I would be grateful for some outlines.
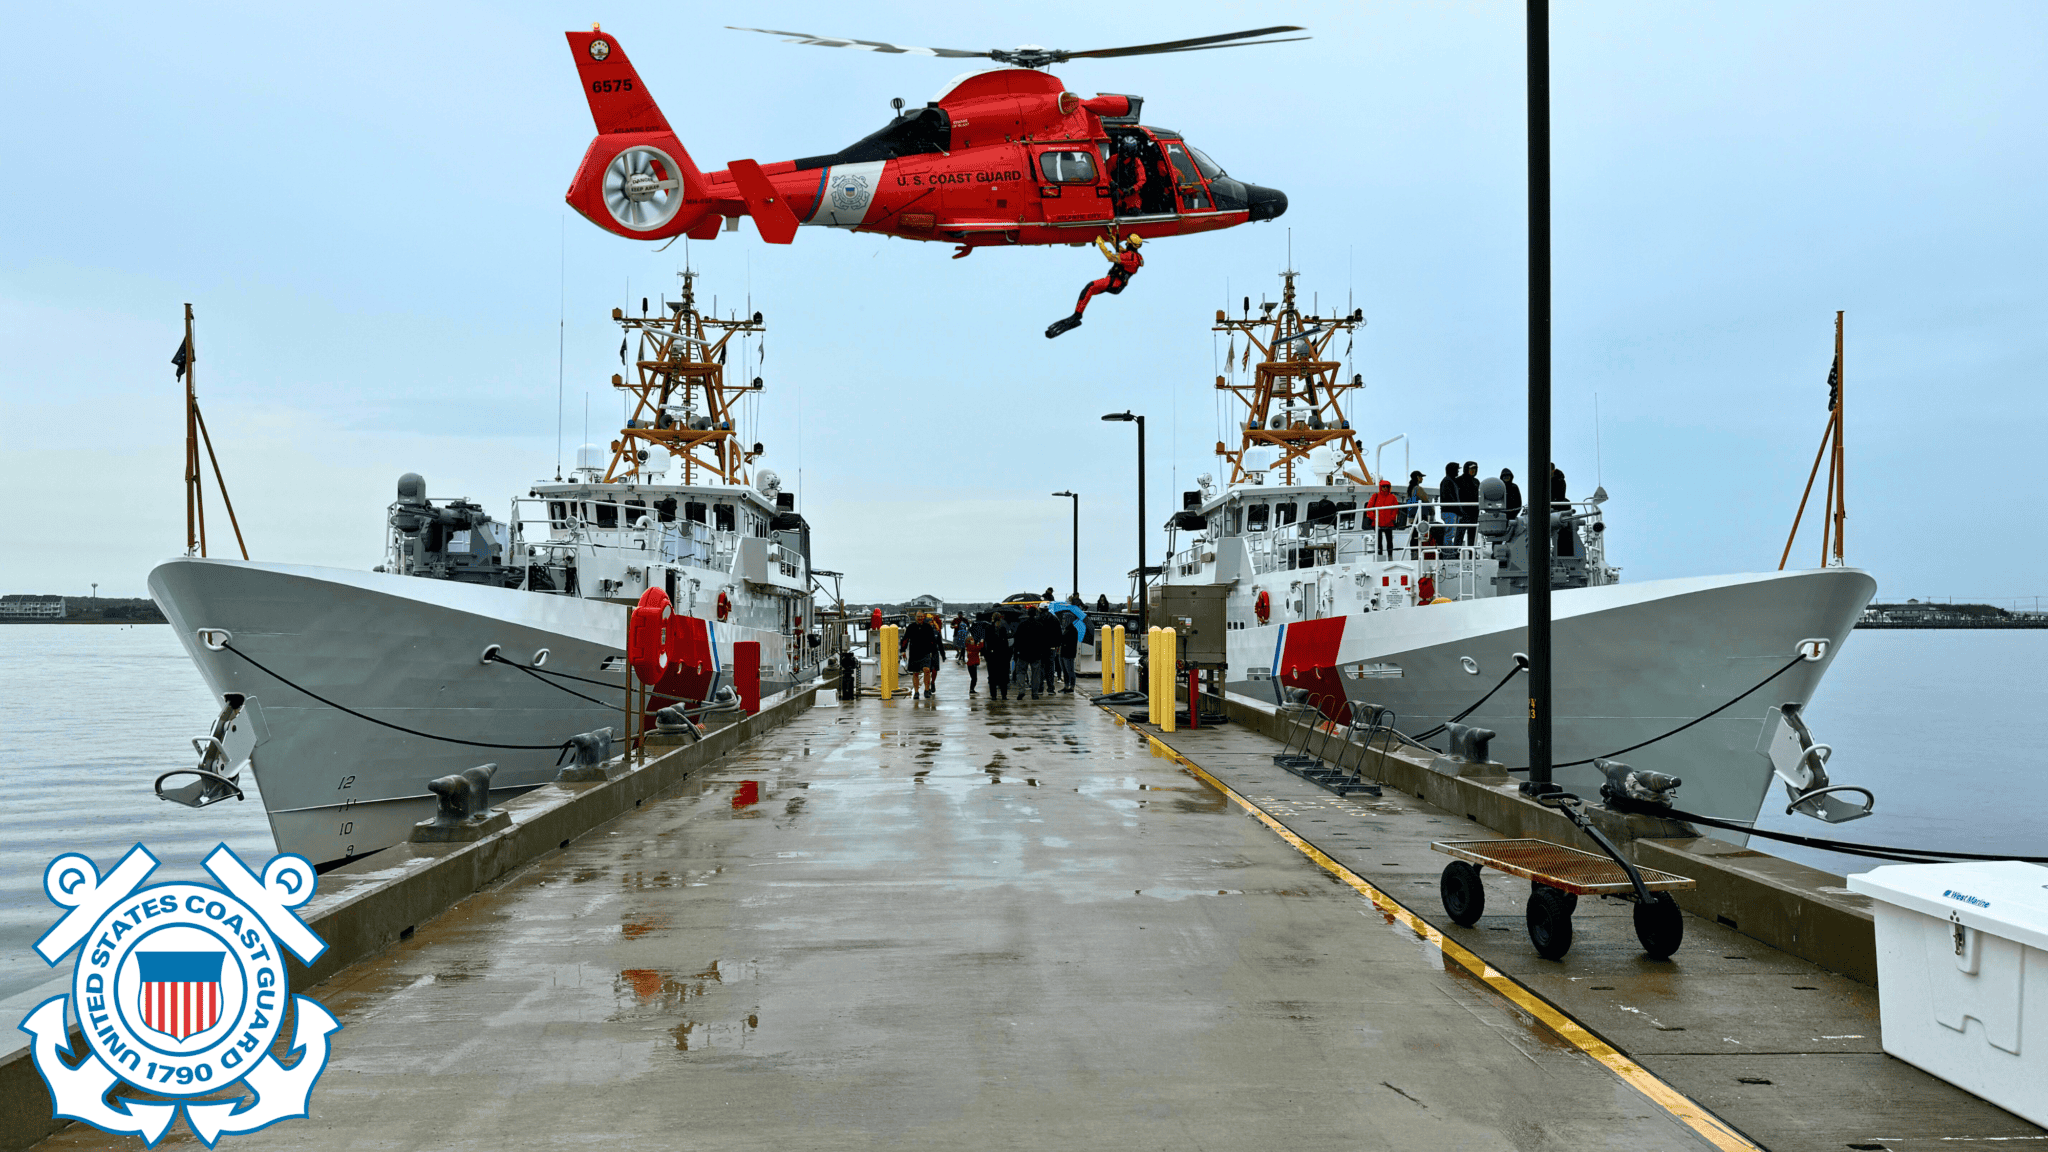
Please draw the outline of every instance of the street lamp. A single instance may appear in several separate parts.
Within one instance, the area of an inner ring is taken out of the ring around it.
[[[1100,418],[1108,422],[1135,422],[1137,431],[1138,569],[1140,595],[1139,599],[1140,627],[1146,626],[1148,616],[1145,592],[1148,586],[1148,577],[1146,559],[1145,468],[1145,416],[1127,411],[1107,414]]]
[[[1061,491],[1050,494],[1055,497],[1067,497],[1073,500],[1073,545],[1072,588],[1074,596],[1078,599],[1078,493],[1070,491]]]

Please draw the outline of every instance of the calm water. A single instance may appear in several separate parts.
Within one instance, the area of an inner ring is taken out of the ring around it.
[[[149,786],[158,773],[195,762],[189,740],[205,732],[217,708],[166,626],[0,626],[0,777],[8,803],[0,809],[0,1000],[26,990],[51,976],[29,947],[56,918],[40,887],[44,865],[58,851],[83,851],[106,868],[134,843],[145,842],[163,863],[153,880],[202,876],[197,862],[220,841],[255,861],[274,850],[253,781],[243,780],[251,799],[194,811],[156,800]],[[1834,781],[1868,786],[1878,794],[1877,815],[1833,829],[1766,803],[1763,827],[1863,842],[2048,856],[2042,818],[2048,805],[2048,632],[1860,631],[1845,645],[1808,716],[1816,737],[1835,747]],[[1759,842],[1755,846],[1836,872],[1860,871],[1870,865],[1845,857]]]

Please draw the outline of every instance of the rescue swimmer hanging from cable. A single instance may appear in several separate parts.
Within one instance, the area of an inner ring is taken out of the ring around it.
[[[1082,325],[1084,313],[1092,297],[1100,293],[1120,294],[1133,276],[1142,268],[1144,261],[1140,250],[1144,240],[1135,232],[1131,232],[1119,248],[1115,243],[1113,234],[1095,239],[1096,246],[1112,264],[1108,274],[1089,283],[1083,287],[1072,315],[1054,322],[1044,333],[1049,340]]]

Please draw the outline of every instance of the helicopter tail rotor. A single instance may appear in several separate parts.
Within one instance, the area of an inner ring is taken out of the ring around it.
[[[706,182],[615,38],[594,28],[589,32],[570,32],[566,34],[597,132],[565,198],[569,204],[593,223],[617,234],[640,239],[660,238],[716,225],[713,203],[706,198]]]

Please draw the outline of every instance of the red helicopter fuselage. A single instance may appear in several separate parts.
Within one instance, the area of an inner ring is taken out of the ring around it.
[[[1012,67],[967,75],[923,108],[905,109],[886,127],[837,153],[763,165],[747,159],[706,174],[695,165],[613,37],[596,31],[567,34],[599,134],[591,143],[565,199],[578,212],[602,228],[628,238],[658,240],[680,235],[707,240],[749,215],[769,242],[788,243],[802,224],[953,243],[963,255],[974,247],[1087,243],[1108,232],[1152,238],[1217,230],[1281,215],[1287,204],[1284,193],[1233,179],[1177,133],[1137,123],[1142,98],[1111,94],[1082,99],[1046,72]]]

